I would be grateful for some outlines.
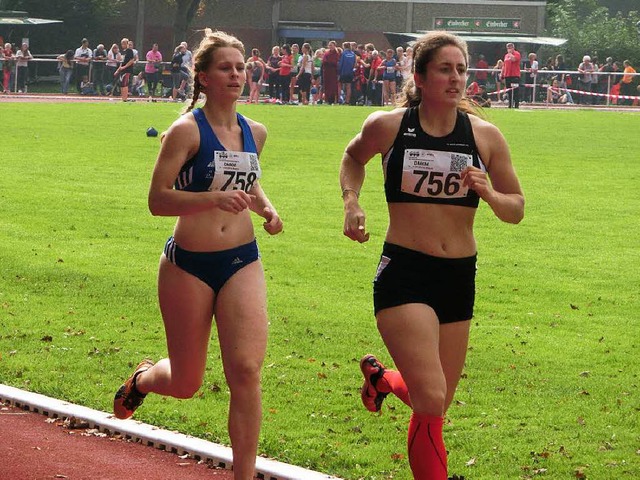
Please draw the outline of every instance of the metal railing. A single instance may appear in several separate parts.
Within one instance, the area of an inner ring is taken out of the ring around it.
[[[610,105],[621,101],[640,102],[640,92],[636,91],[627,93],[617,92],[616,85],[621,85],[622,79],[628,76],[633,77],[631,85],[636,86],[640,73],[630,73],[626,74],[622,71],[610,72],[589,71],[589,75],[597,77],[597,82],[583,82],[579,79],[584,77],[584,73],[576,70],[538,70],[535,75],[530,75],[529,71],[521,70],[521,80],[518,87],[506,87],[496,91],[495,75],[502,71],[495,69],[485,69],[469,68],[469,81],[475,80],[476,72],[487,72],[487,84],[495,87],[492,91],[487,87],[487,92],[490,96],[497,95],[499,101],[501,96],[514,88],[519,88],[520,101],[535,104],[547,103],[546,98],[546,92],[554,79],[558,80],[558,90],[561,94],[565,94],[582,104],[589,105]],[[540,92],[544,92],[544,100],[540,98]],[[567,83],[566,78],[571,77],[571,84]],[[589,89],[580,88],[585,86],[589,84]],[[523,91],[527,94],[526,100],[522,93]],[[504,84],[506,80],[502,79],[500,83]],[[583,102],[587,99],[591,99],[591,102]],[[593,99],[597,102],[605,101],[603,103],[594,103]],[[569,103],[577,103],[573,101]]]

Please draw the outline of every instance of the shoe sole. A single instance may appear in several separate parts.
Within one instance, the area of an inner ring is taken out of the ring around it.
[[[377,359],[374,355],[368,354],[363,357],[360,362],[360,368],[362,373],[365,378],[363,385],[361,388],[361,399],[363,404],[367,410],[375,413],[381,410],[382,403],[388,394],[388,393],[379,392],[371,381],[371,374],[365,371],[365,365],[371,365],[369,360],[373,359],[378,366],[383,370],[385,368]],[[370,408],[365,401],[365,399],[372,399],[372,397],[368,394],[370,385],[376,393],[376,397],[373,400],[374,408]]]

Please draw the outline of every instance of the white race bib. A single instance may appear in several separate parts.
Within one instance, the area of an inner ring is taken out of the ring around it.
[[[220,151],[214,151],[214,158],[215,174],[211,186],[209,190],[217,191],[236,190],[250,191],[254,184],[261,176],[261,171],[257,154],[248,152]]]
[[[406,149],[404,153],[401,191],[415,196],[439,198],[457,198],[466,197],[468,193],[468,187],[462,185],[461,172],[466,168],[473,165],[473,158],[471,154],[418,149]]]

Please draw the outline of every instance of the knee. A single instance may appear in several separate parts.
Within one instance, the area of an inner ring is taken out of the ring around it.
[[[226,373],[227,380],[229,387],[232,391],[239,390],[253,389],[260,386],[261,372],[261,362],[244,361],[230,367]]]
[[[194,379],[192,380],[181,380],[174,385],[172,391],[172,396],[176,398],[183,399],[188,399],[193,397],[198,391],[202,384],[202,379]]]
[[[409,390],[413,411],[417,413],[439,416],[443,415],[445,411],[446,396],[446,388],[440,388],[427,387],[415,389],[416,391]]]

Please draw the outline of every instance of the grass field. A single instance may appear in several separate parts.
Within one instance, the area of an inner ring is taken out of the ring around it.
[[[445,430],[451,472],[472,480],[545,478],[640,479],[640,427],[638,306],[640,281],[639,172],[635,146],[640,116],[632,113],[577,111],[491,111],[487,113],[506,135],[527,200],[525,220],[517,227],[499,222],[484,204],[478,211],[476,227],[479,249],[476,308],[466,369]],[[164,334],[156,300],[156,263],[175,220],[150,216],[145,199],[159,140],[144,136],[149,125],[161,131],[177,117],[177,105],[112,103],[108,104],[0,104],[5,131],[0,152],[0,382],[107,411],[117,387],[143,355],[158,359],[165,354]],[[269,288],[270,341],[264,371],[264,420],[259,453],[348,479],[410,479],[405,448],[409,411],[399,400],[389,398],[380,416],[367,413],[360,405],[358,358],[370,352],[391,363],[374,326],[370,288],[387,224],[379,160],[370,163],[362,196],[372,240],[366,245],[355,244],[342,236],[342,207],[337,177],[341,153],[371,108],[242,106],[241,112],[267,125],[270,134],[263,156],[263,186],[286,223],[282,236],[269,237],[255,220]],[[184,402],[151,395],[135,418],[225,444],[228,395],[214,338],[204,386],[195,398]]]

